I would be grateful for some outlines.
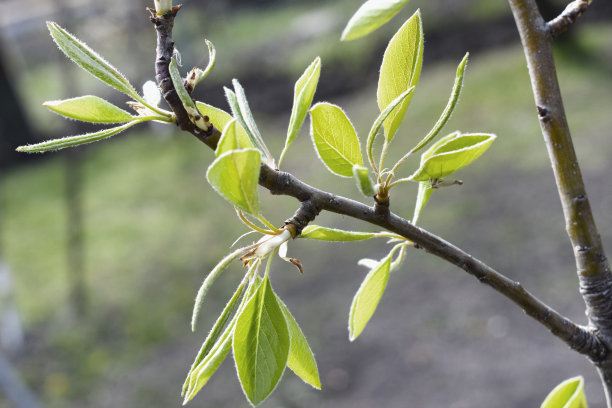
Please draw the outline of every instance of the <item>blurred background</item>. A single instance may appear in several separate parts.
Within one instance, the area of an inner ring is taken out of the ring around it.
[[[189,330],[193,298],[203,278],[245,229],[232,210],[207,184],[204,174],[214,154],[191,136],[162,125],[142,126],[104,142],[61,152],[27,156],[13,152],[18,145],[99,129],[63,119],[41,107],[41,102],[93,93],[122,106],[127,98],[70,64],[50,39],[44,21],[54,20],[91,46],[124,73],[138,89],[154,76],[155,33],[145,10],[153,1],[2,0],[0,18],[0,375],[0,407],[179,407],[183,379],[209,328],[242,276],[238,264],[224,274],[206,301],[197,333]],[[369,37],[347,43],[339,42],[340,32],[362,0],[308,1],[185,0],[173,31],[184,69],[207,65],[206,37],[217,47],[217,66],[194,97],[227,110],[222,88],[236,78],[244,85],[259,126],[273,152],[280,153],[290,114],[294,82],[317,54],[323,58],[322,73],[315,101],[326,100],[343,106],[363,138],[377,114],[376,97],[377,73],[387,41],[416,8],[421,8],[426,39],[423,72],[410,109],[394,142],[390,158],[399,158],[435,123],[447,100],[458,63],[467,50],[471,53],[462,98],[446,130],[495,132],[499,139],[481,159],[458,175],[465,183],[434,194],[419,224],[489,263],[577,322],[585,323],[572,254],[534,108],[522,51],[507,3],[484,0],[413,0],[396,18]],[[419,250],[409,251],[403,267],[393,274],[380,307],[359,340],[349,344],[346,326],[350,301],[367,271],[356,263],[362,256],[379,259],[386,254],[386,243],[327,244],[298,240],[291,245],[290,254],[302,260],[305,271],[301,277],[290,264],[274,263],[273,285],[299,321],[317,357],[324,390],[312,390],[289,371],[263,407],[537,407],[551,388],[565,378],[583,374],[591,406],[603,406],[604,396],[594,368],[502,297],[456,268]],[[612,146],[612,6],[598,0],[575,26],[557,42],[556,54],[564,100],[595,216],[608,252],[612,251]],[[305,126],[285,161],[285,169],[319,188],[360,199],[352,181],[335,178],[318,162]],[[229,358],[190,407],[248,407]],[[266,216],[279,225],[297,209],[296,200],[262,194]],[[416,189],[407,185],[392,192],[392,210],[411,218]],[[338,228],[373,229],[349,219],[323,213],[315,223]],[[563,9],[565,1],[540,1],[545,15],[551,17]],[[409,176],[416,164],[410,163],[402,171]]]

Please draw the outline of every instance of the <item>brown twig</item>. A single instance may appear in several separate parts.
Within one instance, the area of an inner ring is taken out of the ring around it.
[[[293,218],[287,220],[287,227],[295,236],[322,211],[328,211],[352,217],[396,233],[414,242],[415,246],[444,259],[460,268],[508,298],[523,309],[528,314],[543,325],[572,348],[594,360],[603,360],[607,355],[607,349],[598,336],[593,333],[591,329],[574,323],[546,305],[522,287],[520,283],[513,281],[464,251],[423,229],[419,228],[389,211],[381,211],[378,206],[371,207],[359,202],[324,191],[308,185],[292,175],[262,164],[260,168],[259,184],[268,189],[272,194],[292,196],[302,203]],[[163,74],[164,64],[169,61],[173,51],[170,32],[175,13],[163,16],[169,20],[161,24],[156,23],[158,35],[158,53],[156,66],[161,66]],[[181,111],[180,101],[175,98],[166,98],[174,111]],[[168,95],[172,95],[171,82],[163,84],[163,88]],[[177,116],[177,122],[182,129],[184,116]],[[215,147],[203,140],[196,134],[195,136],[211,147]],[[158,81],[163,80],[164,76],[158,74]]]
[[[587,9],[591,3],[591,0],[575,0],[568,4],[568,5],[561,14],[547,23],[548,29],[554,39],[555,38],[567,30]]]

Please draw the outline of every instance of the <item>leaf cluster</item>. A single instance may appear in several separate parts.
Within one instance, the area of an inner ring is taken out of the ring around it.
[[[316,361],[303,333],[287,307],[273,290],[270,277],[272,257],[277,251],[282,259],[293,264],[302,272],[301,261],[287,256],[288,241],[297,234],[288,225],[278,228],[263,215],[258,190],[261,165],[279,169],[288,157],[288,152],[309,115],[311,137],[314,148],[325,167],[335,175],[353,179],[362,195],[383,202],[388,199],[391,188],[407,181],[419,183],[413,222],[415,223],[433,191],[443,186],[462,183],[448,177],[471,163],[488,149],[496,136],[484,133],[466,134],[457,131],[434,141],[449,119],[458,101],[467,60],[467,54],[458,66],[454,85],[446,107],[430,131],[416,141],[413,148],[392,166],[385,166],[390,145],[400,134],[400,126],[409,107],[420,78],[424,45],[421,15],[417,10],[399,29],[389,42],[382,60],[376,96],[379,110],[365,141],[365,158],[357,131],[345,111],[337,105],[327,102],[313,103],[321,72],[321,59],[316,57],[295,82],[292,109],[284,145],[277,162],[264,140],[251,110],[245,90],[236,78],[224,89],[230,112],[191,98],[191,91],[214,69],[216,54],[214,46],[207,41],[209,63],[205,69],[194,68],[183,78],[174,57],[169,64],[170,81],[189,119],[200,131],[207,132],[213,125],[222,132],[216,147],[215,156],[205,175],[215,191],[234,206],[240,220],[252,231],[262,235],[258,241],[234,251],[220,261],[206,277],[196,297],[192,321],[194,330],[199,311],[208,291],[219,276],[239,259],[247,269],[243,278],[210,331],[192,365],[183,388],[184,403],[189,402],[208,381],[224,359],[232,352],[240,382],[247,398],[255,406],[273,392],[287,366],[307,383],[316,388],[321,387]],[[68,118],[87,122],[119,125],[101,131],[20,147],[19,151],[36,152],[60,149],[100,140],[117,134],[136,124],[152,120],[172,124],[177,121],[175,113],[157,107],[161,99],[157,85],[146,83],[141,96],[121,73],[86,45],[55,23],[48,23],[52,37],[61,50],[78,65],[95,77],[131,98],[132,114],[98,97],[89,95],[43,104],[49,109]],[[392,272],[400,267],[411,242],[403,237],[386,232],[347,231],[309,224],[301,233],[300,238],[327,241],[356,241],[383,237],[394,245],[381,260],[362,259],[359,263],[367,268],[368,272],[353,299],[349,314],[349,339],[354,341],[364,330],[379,304]],[[351,20],[342,35],[343,40],[355,39],[376,29],[398,13],[408,0],[365,1]],[[413,154],[422,150],[420,165],[410,176],[398,178],[400,166]],[[382,147],[377,154],[374,149],[377,139],[382,139]],[[265,261],[265,272],[259,273]]]

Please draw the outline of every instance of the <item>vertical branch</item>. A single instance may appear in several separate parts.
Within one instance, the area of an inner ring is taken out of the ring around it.
[[[567,122],[555,68],[552,46],[553,38],[585,11],[588,1],[574,1],[561,16],[547,23],[543,19],[534,0],[509,0],[510,5],[520,34],[529,70],[539,121],[553,169],[565,217],[566,229],[574,251],[581,292],[585,302],[589,323],[610,348],[612,341],[612,275],[592,213]],[[604,360],[594,362],[598,367],[603,380],[609,407],[612,407],[612,361],[609,354]],[[580,11],[573,12],[576,6]]]

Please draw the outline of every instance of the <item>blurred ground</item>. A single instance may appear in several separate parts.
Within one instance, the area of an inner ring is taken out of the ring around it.
[[[85,267],[92,311],[82,320],[69,311],[65,268],[66,226],[69,221],[64,202],[64,164],[61,154],[48,154],[2,173],[2,254],[16,273],[16,300],[26,325],[26,349],[12,358],[29,384],[49,407],[180,407],[179,390],[193,356],[240,275],[237,265],[220,280],[207,301],[198,333],[192,335],[188,328],[192,300],[203,277],[244,230],[229,207],[210,189],[203,176],[213,154],[185,135],[170,135],[165,127],[128,133],[83,151],[83,186]],[[305,264],[304,276],[280,262],[274,264],[273,283],[302,326],[316,354],[324,390],[315,392],[288,371],[279,387],[261,407],[536,407],[555,384],[573,375],[585,375],[590,405],[603,406],[603,395],[594,369],[506,300],[461,271],[417,250],[410,251],[402,269],[393,275],[383,301],[361,338],[349,344],[346,327],[349,303],[366,271],[355,263],[362,257],[381,258],[385,253],[385,242],[336,245],[298,240],[289,250]],[[488,153],[460,174],[465,185],[434,193],[420,224],[473,254],[524,285],[563,314],[583,324],[583,304],[577,292],[573,261],[534,109],[521,49],[516,42],[472,54],[461,101],[446,130],[495,132],[499,138]],[[250,8],[232,21],[225,7],[209,2],[212,9],[229,20],[210,18],[210,38],[218,48],[219,65],[199,98],[223,106],[221,86],[234,76],[243,78],[261,129],[275,152],[281,149],[292,97],[292,81],[317,54],[323,55],[322,85],[315,98],[343,105],[363,137],[376,115],[375,82],[382,44],[411,12],[407,10],[373,39],[344,45],[336,41],[344,21],[361,2],[345,1],[309,7],[289,2],[281,9]],[[612,29],[609,23],[581,22],[573,35],[558,48],[559,73],[570,121],[596,219],[609,252],[612,235],[612,201],[608,142],[612,120]],[[398,159],[433,124],[444,105],[461,55],[472,48],[460,45],[449,58],[440,57],[435,42],[451,40],[426,33],[463,16],[497,18],[508,11],[485,2],[441,2],[444,14],[433,3],[413,2],[407,8],[422,7],[427,43],[422,78],[392,154]],[[68,97],[53,78],[69,64],[42,64],[44,53],[57,53],[50,41],[23,56],[39,56],[17,80],[29,113],[46,134],[62,132],[62,122],[38,107],[43,100]],[[62,22],[140,84],[146,77],[154,35],[141,15],[139,28],[127,43],[107,42],[92,26]],[[310,184],[358,199],[353,182],[329,176],[317,160],[305,128],[290,152],[286,168]],[[191,405],[195,407],[247,407],[229,359]],[[185,4],[183,29],[177,21],[177,38],[185,69],[198,62],[193,55],[204,55],[200,19]],[[297,208],[292,199],[264,196],[266,215],[279,224]],[[408,186],[392,196],[394,212],[411,217],[415,190]],[[72,71],[81,93],[103,94],[108,90],[91,79]],[[364,228],[351,220],[323,214],[316,224],[347,228]],[[273,87],[283,88],[269,107],[262,96]],[[280,26],[291,27],[305,37],[287,36]],[[249,64],[250,59],[263,56],[270,65]],[[295,23],[304,14],[320,24]],[[324,84],[345,84],[326,94]],[[252,65],[268,76],[248,74]],[[96,29],[113,30],[110,22]],[[127,38],[119,31],[108,38]]]

